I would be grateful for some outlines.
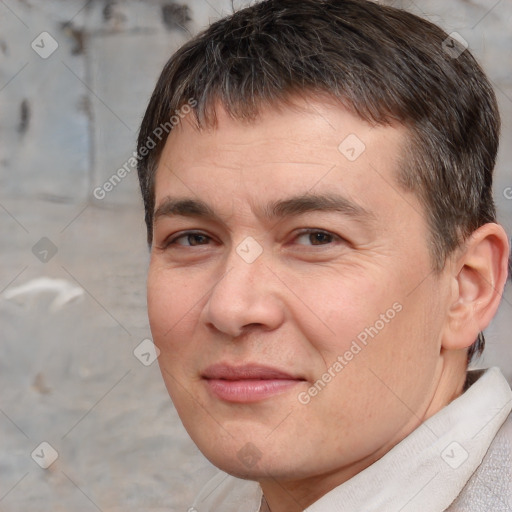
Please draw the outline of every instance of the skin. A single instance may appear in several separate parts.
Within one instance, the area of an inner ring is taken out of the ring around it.
[[[264,108],[254,123],[235,121],[217,104],[218,127],[198,131],[189,115],[169,136],[156,173],[155,204],[162,214],[156,217],[148,280],[148,310],[153,339],[161,351],[159,362],[166,387],[191,438],[212,463],[235,476],[259,481],[272,512],[301,510],[376,461],[423,422],[462,393],[466,369],[466,351],[495,313],[506,274],[507,237],[500,226],[488,223],[448,259],[444,271],[435,273],[428,248],[429,233],[423,208],[416,196],[399,188],[396,178],[402,148],[408,133],[402,126],[372,126],[321,97],[294,98],[294,107]],[[228,403],[211,394],[200,375],[212,363],[240,365],[250,362],[277,367],[303,379],[279,394],[253,403]],[[363,218],[337,211],[315,211],[269,219],[262,214],[266,203],[304,194],[337,193],[368,212]],[[350,348],[352,341],[397,302],[402,308],[306,405],[297,400]],[[162,207],[169,198],[187,198],[204,201],[216,212],[216,218],[164,214]],[[349,134],[355,134],[367,147],[355,161],[349,161],[337,148]],[[249,264],[235,250],[249,236],[256,240],[264,252]],[[255,451],[257,462],[249,465],[238,454]],[[306,227],[323,231],[328,235],[300,234]],[[205,236],[177,237],[192,229]]]

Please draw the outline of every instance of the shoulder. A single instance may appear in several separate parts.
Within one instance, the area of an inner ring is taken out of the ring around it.
[[[506,512],[512,510],[512,414],[511,412],[491,443],[487,452],[479,466],[452,505],[445,512],[486,512],[490,510],[497,512],[501,511]]]

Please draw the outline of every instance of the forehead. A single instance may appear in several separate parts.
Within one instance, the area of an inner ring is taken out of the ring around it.
[[[192,114],[184,119],[169,135],[158,166],[155,183],[155,208],[170,196],[188,196],[232,204],[239,199],[254,204],[277,200],[290,195],[334,192],[341,194],[356,203],[370,205],[373,210],[389,208],[395,195],[395,206],[399,206],[396,200],[404,191],[399,192],[396,177],[402,163],[402,149],[407,140],[407,130],[400,125],[378,126],[372,125],[354,115],[338,104],[314,98],[296,98],[291,106],[261,108],[258,118],[250,123],[231,118],[221,105],[216,105],[217,123],[216,127],[197,129]]]
[[[349,134],[354,136],[350,139],[356,143],[355,150],[361,149],[360,144],[356,141],[357,137],[363,142],[372,143],[374,134],[377,141],[384,138],[398,145],[407,135],[406,127],[398,123],[383,125],[371,124],[347,110],[338,100],[325,94],[316,96],[289,96],[285,102],[264,105],[259,109],[257,117],[250,120],[231,117],[219,101],[215,102],[215,124],[207,123],[200,130],[196,125],[193,113],[183,117],[178,125],[169,135],[167,142],[171,145],[176,138],[187,138],[193,140],[195,144],[193,158],[200,158],[202,145],[209,145],[213,142],[227,148],[243,145],[256,147],[262,144],[273,153],[256,155],[259,160],[271,155],[284,156],[290,152],[290,145],[302,143],[300,149],[295,147],[291,153],[304,156],[309,155],[316,161],[322,161],[324,156],[339,156],[339,145]],[[335,152],[328,155],[324,155],[315,150],[320,147],[325,148],[329,147]]]

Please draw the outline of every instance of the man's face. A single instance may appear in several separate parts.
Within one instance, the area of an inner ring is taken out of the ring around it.
[[[442,370],[441,341],[448,294],[447,279],[433,273],[428,246],[429,233],[423,209],[416,197],[397,186],[399,160],[408,132],[397,126],[373,127],[342,109],[314,99],[295,101],[299,108],[266,109],[251,125],[232,120],[219,106],[217,129],[198,131],[187,118],[170,134],[156,172],[154,240],[148,279],[148,306],[152,335],[161,352],[159,362],[166,385],[187,432],[207,457],[220,468],[235,475],[261,480],[267,477],[287,479],[311,478],[344,469],[353,474],[373,462],[421,423],[436,392]],[[201,211],[192,201],[206,204],[210,212]]]

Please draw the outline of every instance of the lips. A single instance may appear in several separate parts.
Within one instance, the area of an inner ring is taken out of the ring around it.
[[[201,374],[208,389],[215,397],[228,402],[246,403],[260,401],[285,392],[289,390],[305,380],[303,377],[293,375],[283,370],[267,366],[253,364],[240,366],[235,366],[224,364],[216,364],[208,368]]]
[[[289,380],[301,379],[299,377],[295,377],[288,373],[271,367],[260,365],[254,365],[232,366],[224,364],[217,364],[209,367],[203,372],[203,377],[207,379],[241,380],[253,379],[258,380],[284,379]]]

